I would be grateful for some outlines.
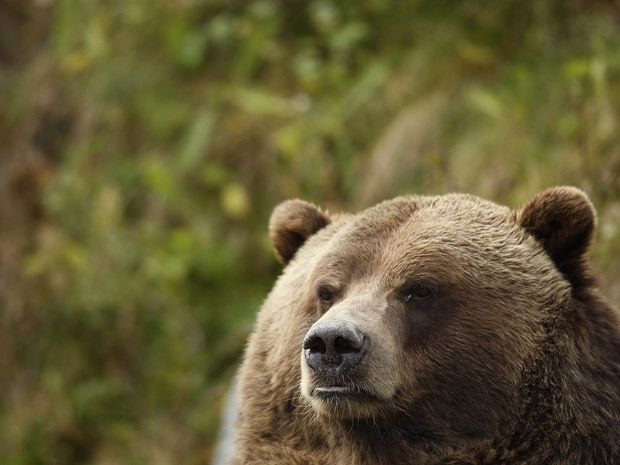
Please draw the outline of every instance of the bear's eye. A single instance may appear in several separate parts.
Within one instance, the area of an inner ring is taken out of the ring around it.
[[[433,295],[433,291],[431,287],[427,285],[423,284],[416,284],[406,288],[406,289],[403,293],[403,302],[406,304],[415,301],[425,300],[429,298]]]
[[[330,304],[333,300],[335,292],[334,289],[329,286],[325,285],[320,285],[317,289],[317,294],[320,300],[323,304]]]

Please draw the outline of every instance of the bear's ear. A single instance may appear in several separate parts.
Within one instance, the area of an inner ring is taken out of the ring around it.
[[[576,288],[583,284],[588,278],[588,267],[586,256],[596,227],[597,219],[595,210],[587,195],[582,191],[573,187],[563,186],[548,189],[538,194],[523,206],[517,213],[517,222],[539,241],[559,269]]]
[[[308,202],[297,199],[285,201],[278,205],[272,213],[269,224],[269,229],[270,237],[277,253],[278,258],[281,264],[286,265],[294,256],[297,251],[304,243],[308,238],[319,230],[328,225],[331,221],[328,215],[318,207]]]

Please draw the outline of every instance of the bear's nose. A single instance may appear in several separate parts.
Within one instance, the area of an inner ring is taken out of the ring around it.
[[[367,351],[367,338],[354,323],[343,320],[316,322],[310,329],[304,338],[303,345],[305,360],[309,367],[316,371],[333,376],[345,374],[359,363]]]

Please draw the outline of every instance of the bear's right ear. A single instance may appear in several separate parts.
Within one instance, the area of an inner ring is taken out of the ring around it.
[[[269,224],[269,234],[277,253],[278,259],[282,265],[286,265],[294,256],[297,251],[310,236],[329,224],[331,220],[327,214],[318,207],[308,202],[297,199],[285,201],[278,205],[272,213]]]
[[[573,187],[563,186],[548,189],[540,193],[524,205],[517,214],[517,222],[537,239],[541,244],[559,269],[575,287],[579,287],[588,277],[588,264],[586,256],[596,228],[597,219],[595,210],[587,195],[582,191]]]

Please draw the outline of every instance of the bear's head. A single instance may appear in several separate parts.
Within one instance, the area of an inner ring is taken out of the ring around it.
[[[293,351],[290,361],[298,367],[287,372],[300,374],[299,387],[304,406],[320,420],[359,424],[402,418],[399,425],[417,436],[445,434],[477,438],[497,431],[515,415],[514,409],[521,392],[524,372],[538,356],[554,320],[570,319],[571,303],[591,281],[585,256],[596,225],[595,212],[585,193],[573,187],[557,187],[542,192],[516,211],[470,195],[416,196],[392,199],[355,215],[331,215],[312,204],[299,200],[286,201],[275,209],[270,222],[270,235],[285,271],[270,297],[289,313],[270,317],[290,320],[280,339],[294,347],[274,349],[273,364],[287,364],[284,351]]]

